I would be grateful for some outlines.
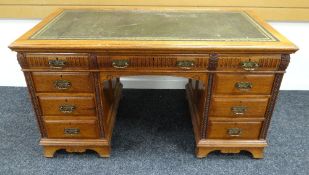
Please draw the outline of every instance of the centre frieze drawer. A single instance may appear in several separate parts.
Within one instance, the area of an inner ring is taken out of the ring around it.
[[[240,74],[242,73],[236,74],[238,73],[231,74],[217,73],[215,76],[214,90],[214,94],[245,95],[270,95],[274,78],[274,74]]]
[[[99,138],[99,136],[97,120],[94,118],[95,119],[79,120],[45,120],[44,124],[45,124],[46,129],[48,138]]]
[[[89,97],[85,96],[81,97],[77,96],[40,96],[39,99],[42,110],[43,115],[53,115],[57,116],[68,115],[85,115],[94,116],[96,115],[95,102],[93,97],[89,96]]]
[[[35,86],[36,92],[58,92],[56,93],[63,92],[92,92],[93,90],[93,80],[91,74],[92,73],[84,72],[33,72],[32,75]]]
[[[98,63],[99,67],[101,68],[113,70],[134,69],[138,68],[157,69],[185,70],[201,70],[205,71],[207,67],[209,57],[208,53],[203,55],[117,55],[97,55]]]
[[[249,98],[247,97],[236,97],[231,96],[227,97],[216,97],[212,98],[210,110],[210,116],[213,117],[244,118],[249,117],[264,118],[268,103],[268,97]]]

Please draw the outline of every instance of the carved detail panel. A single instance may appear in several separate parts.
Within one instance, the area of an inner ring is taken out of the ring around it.
[[[216,54],[210,54],[210,59],[208,67],[208,70],[216,70],[216,69],[218,65],[218,55]]]
[[[27,67],[28,67],[27,62],[26,63],[25,57],[23,53],[17,53],[17,58],[18,62],[22,68]]]
[[[287,66],[288,67],[290,60],[290,55],[286,54],[284,54],[281,56],[281,60],[280,65],[278,69],[279,71],[283,71],[286,70]]]

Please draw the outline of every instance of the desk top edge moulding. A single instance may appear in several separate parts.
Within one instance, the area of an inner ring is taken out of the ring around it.
[[[270,26],[251,12],[245,11],[213,10],[198,8],[163,8],[147,9],[139,7],[131,8],[84,9],[59,9],[44,19],[35,27],[10,45],[10,49],[19,50],[28,48],[41,50],[52,47],[62,50],[74,48],[100,51],[106,49],[149,49],[171,49],[200,50],[207,51],[211,50],[240,51],[245,48],[248,51],[257,52],[265,50],[271,50],[274,52],[294,53],[298,48]],[[87,30],[98,25],[102,29],[91,30]],[[226,30],[220,31],[223,24],[225,24]],[[76,21],[67,21],[72,18]],[[88,21],[93,18],[96,21]]]
[[[18,53],[17,58],[25,77],[41,136],[40,144],[44,149],[44,157],[53,157],[58,149],[64,149],[68,152],[83,152],[88,149],[96,151],[100,157],[109,157],[111,153],[111,140],[122,89],[120,77],[125,76],[150,75],[162,75],[183,77],[188,78],[186,92],[194,133],[196,154],[198,158],[206,157],[210,152],[218,150],[224,153],[238,153],[242,151],[249,151],[254,158],[263,158],[264,149],[267,145],[266,137],[282,79],[290,60],[290,55],[298,50],[296,46],[251,12],[244,11],[180,7],[107,7],[98,9],[81,8],[63,9],[57,10],[15,41],[9,47]]]

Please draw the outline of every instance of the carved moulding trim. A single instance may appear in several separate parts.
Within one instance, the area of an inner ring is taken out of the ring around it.
[[[99,79],[100,74],[96,72],[93,72],[92,74],[93,76],[95,96],[96,105],[96,109],[99,126],[100,132],[100,136],[104,138],[105,137],[105,133],[103,123],[104,113],[103,108],[104,110],[102,103],[102,98],[101,100],[102,95],[101,90],[100,77]]]
[[[265,118],[261,131],[260,135],[260,139],[266,139],[267,135],[267,133],[270,123],[271,119],[274,109],[279,92],[280,87],[283,77],[283,73],[276,73],[272,89],[271,96],[268,103],[267,109],[265,114]],[[279,71],[285,71],[290,61],[290,55],[288,54],[282,54],[280,64],[278,68]]]
[[[206,96],[205,100],[206,100],[204,104],[205,104],[204,109],[202,122],[201,133],[201,138],[204,139],[206,138],[207,126],[208,122],[208,118],[210,106],[210,104],[212,93],[213,84],[214,78],[214,74],[216,73],[210,72],[209,73],[208,78],[208,82],[206,90],[207,90]],[[213,71],[215,71],[217,67],[218,63],[218,55],[214,53],[212,53],[211,55],[210,53],[209,61],[208,70]]]

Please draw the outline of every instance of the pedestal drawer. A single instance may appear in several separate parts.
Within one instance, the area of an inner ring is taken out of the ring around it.
[[[210,121],[208,129],[208,138],[211,139],[258,139],[261,127],[262,122],[228,122]]]
[[[61,97],[53,96],[40,96],[39,99],[42,110],[43,115],[56,115],[60,116],[65,115],[85,115],[94,116],[96,115],[95,104],[93,97],[79,97],[59,96]]]
[[[229,74],[219,73],[215,75],[215,79],[214,92],[216,94],[239,94],[243,95],[245,94],[266,95],[270,95],[274,78],[274,74]]]
[[[72,73],[74,72],[33,72],[32,75],[35,86],[36,91],[39,92],[87,92],[91,92],[93,91],[92,78],[91,74],[86,72]]]
[[[45,124],[47,135],[48,138],[98,138],[99,136],[97,121],[94,119],[90,119],[88,120],[47,120],[46,119]]]
[[[268,104],[268,98],[266,97],[252,98],[240,97],[236,97],[230,96],[232,97],[216,97],[212,98],[210,110],[210,116],[213,117],[226,117],[237,118],[256,117],[263,118]]]

